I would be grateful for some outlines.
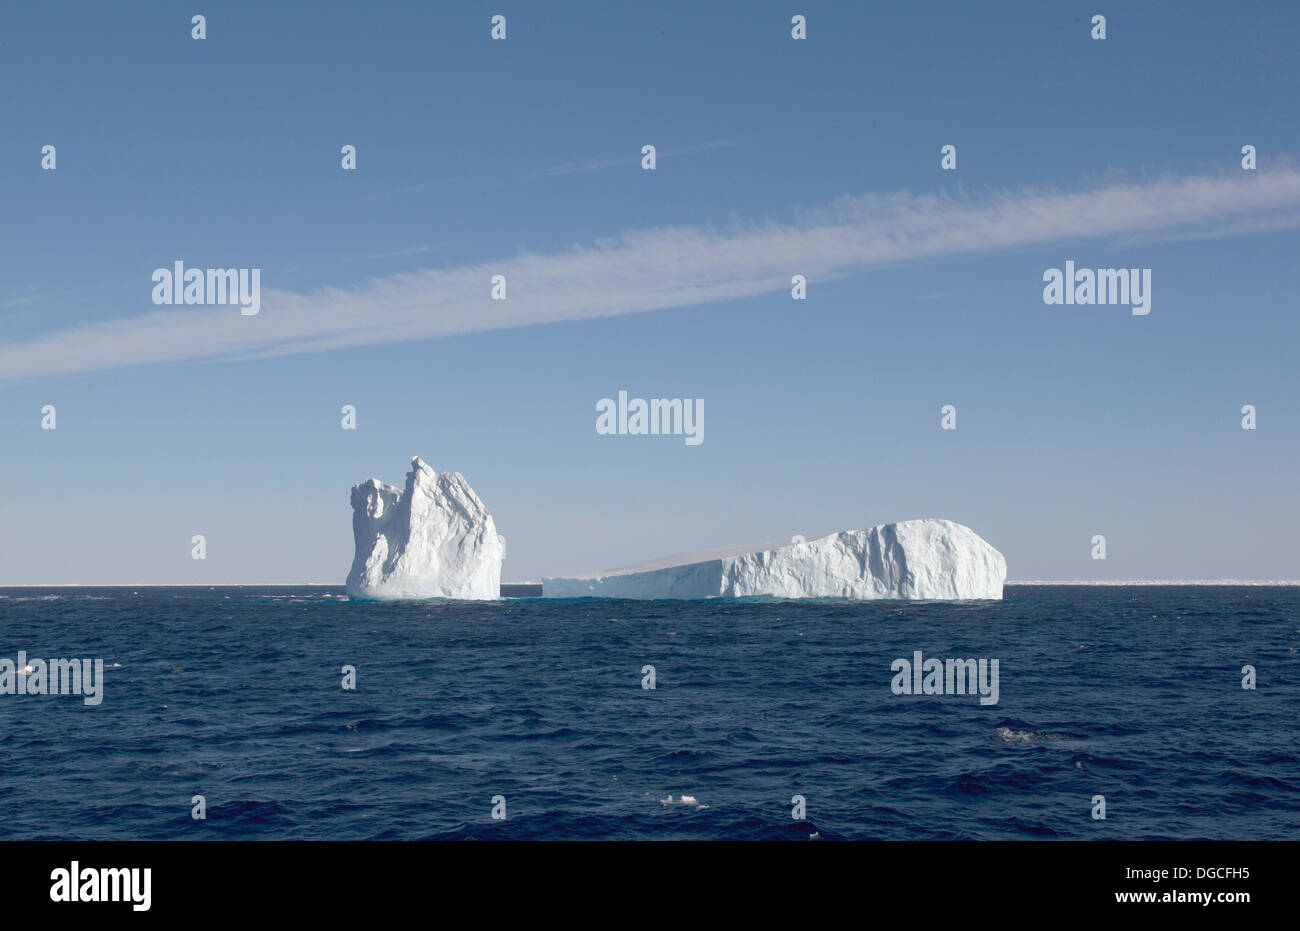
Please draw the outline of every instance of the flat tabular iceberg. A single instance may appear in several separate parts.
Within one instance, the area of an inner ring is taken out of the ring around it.
[[[500,598],[500,569],[505,546],[487,509],[463,477],[457,472],[437,473],[416,456],[403,490],[375,479],[353,486],[351,493],[356,554],[345,585],[349,596],[370,599],[420,599],[425,598],[496,599]]]
[[[634,567],[603,574],[543,579],[543,597],[565,598],[592,597],[643,599],[685,599],[758,597],[941,600],[1001,599],[1007,564],[1002,554],[967,527],[947,520],[923,519],[882,525],[866,530],[840,532],[809,541],[773,547],[736,551],[707,558],[681,560],[676,564]]]

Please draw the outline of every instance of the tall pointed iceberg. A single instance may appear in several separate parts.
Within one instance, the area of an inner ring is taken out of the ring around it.
[[[373,478],[351,488],[355,557],[345,585],[350,597],[381,600],[437,598],[468,599],[498,599],[500,595],[500,570],[505,547],[488,510],[461,474],[454,472],[439,473],[415,456],[403,490]]]

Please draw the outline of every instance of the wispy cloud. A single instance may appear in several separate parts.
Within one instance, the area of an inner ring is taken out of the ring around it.
[[[353,260],[370,261],[392,258],[402,258],[420,254],[424,254],[444,248],[446,244],[422,244],[400,249],[367,254]]]
[[[741,223],[725,229],[673,227],[636,231],[552,254],[525,253],[498,261],[400,274],[345,288],[328,288],[308,293],[263,289],[261,314],[241,317],[236,308],[203,306],[165,309],[40,335],[23,342],[0,343],[0,378],[9,379],[169,361],[301,353],[627,314],[730,300],[788,289],[792,273],[806,274],[810,282],[841,277],[872,266],[1046,244],[1090,237],[1139,234],[1224,235],[1300,225],[1300,170],[1285,167],[1266,172],[1177,177],[1068,192],[1037,189],[999,192],[977,199],[901,193],[885,196],[845,197],[797,224]],[[491,301],[489,279],[498,273],[508,277],[508,300]],[[263,281],[274,278],[274,269],[263,269]]]
[[[638,147],[633,152],[617,158],[588,160],[584,162],[567,163],[547,170],[544,175],[555,177],[600,171],[618,167],[637,167],[643,157]],[[758,137],[752,135],[742,137],[716,140],[688,147],[657,150],[656,155],[658,159],[671,159],[684,157],[739,145]]]

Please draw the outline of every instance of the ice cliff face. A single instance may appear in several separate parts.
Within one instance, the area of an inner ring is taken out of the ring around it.
[[[923,519],[878,526],[867,530],[846,531],[803,542],[648,569],[635,567],[606,574],[543,579],[543,597],[596,597],[643,599],[695,599],[717,597],[753,597],[942,600],[1001,599],[1007,564],[1002,554],[965,526],[947,520]]]
[[[500,595],[500,569],[505,547],[484,504],[458,472],[446,472],[439,474],[416,456],[407,475],[404,491],[375,479],[353,486],[351,494],[356,555],[345,585],[349,596],[370,599],[419,599],[423,598],[498,599]]]

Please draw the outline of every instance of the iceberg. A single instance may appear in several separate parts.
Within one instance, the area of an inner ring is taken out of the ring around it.
[[[947,520],[921,519],[881,525],[869,529],[838,532],[816,539],[780,545],[689,555],[604,573],[542,579],[544,598],[696,599],[757,597],[928,600],[1001,600],[1007,565],[1001,553],[967,527]]]
[[[351,487],[355,557],[345,585],[351,597],[380,600],[443,598],[460,599],[498,599],[500,595],[500,572],[505,540],[497,533],[491,514],[461,474],[454,472],[438,473],[416,456],[403,489],[372,479]]]

